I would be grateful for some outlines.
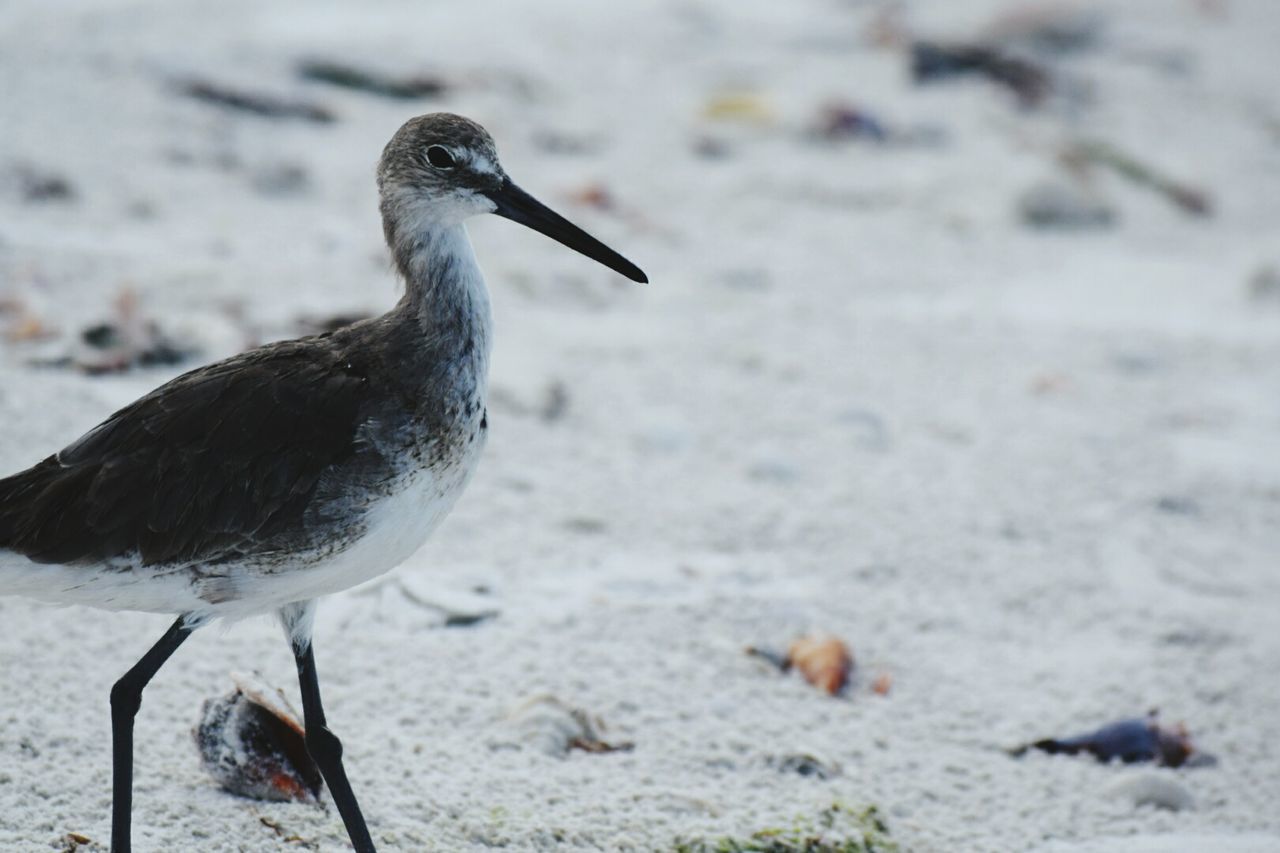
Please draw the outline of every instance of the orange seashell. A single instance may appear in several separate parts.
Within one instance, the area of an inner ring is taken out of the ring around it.
[[[321,774],[306,749],[304,725],[281,691],[269,685],[256,674],[249,676],[232,673],[236,690],[228,696],[205,701],[200,723],[193,732],[205,769],[226,790],[234,794],[264,801],[318,803],[322,782]]]
[[[878,674],[874,680],[872,686],[872,691],[878,695],[885,696],[890,692],[892,685],[892,675],[886,672]]]
[[[834,696],[840,693],[846,686],[853,666],[853,655],[848,646],[840,639],[832,636],[810,636],[796,639],[790,644],[787,657],[790,664],[798,669],[808,682]]]

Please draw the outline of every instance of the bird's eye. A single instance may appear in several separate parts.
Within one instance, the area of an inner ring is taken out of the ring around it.
[[[449,169],[455,167],[455,160],[451,153],[444,146],[434,145],[427,148],[427,161],[434,167],[442,169]]]

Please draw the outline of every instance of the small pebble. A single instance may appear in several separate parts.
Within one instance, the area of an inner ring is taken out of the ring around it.
[[[766,270],[749,268],[728,269],[718,275],[719,281],[727,287],[734,290],[763,292],[771,289],[772,285],[771,277]]]
[[[777,459],[761,459],[752,464],[748,469],[747,473],[750,479],[760,482],[783,484],[793,483],[800,479],[801,473],[793,464]]]
[[[1269,264],[1258,268],[1249,279],[1248,292],[1251,299],[1256,302],[1280,305],[1280,268],[1275,265]]]
[[[534,133],[532,139],[533,144],[540,150],[550,154],[565,156],[571,156],[590,155],[598,153],[605,147],[603,140],[597,137],[588,135],[577,135],[554,130],[541,130]]]
[[[1109,205],[1077,187],[1055,182],[1045,182],[1033,186],[1024,192],[1019,199],[1017,205],[1020,221],[1031,227],[1047,229],[1072,230],[1107,229],[1115,225],[1117,216]]]
[[[841,769],[838,764],[826,761],[807,753],[795,753],[781,756],[771,756],[766,759],[766,764],[781,773],[793,773],[803,777],[826,781],[841,775]]]
[[[713,137],[704,136],[697,139],[693,146],[694,153],[700,158],[708,160],[723,160],[728,158],[732,152],[730,145],[727,141]]]
[[[310,187],[310,178],[305,168],[298,164],[282,162],[264,165],[254,170],[250,177],[250,181],[255,190],[264,195],[277,196],[300,195]]]
[[[1188,789],[1169,775],[1154,773],[1142,773],[1120,779],[1105,788],[1105,796],[1131,801],[1135,807],[1149,805],[1162,809],[1181,811],[1194,808],[1194,800]]]
[[[67,202],[75,200],[77,193],[69,179],[53,171],[28,164],[17,164],[6,170],[7,174],[0,176],[5,184],[12,184],[23,201],[30,203]]]
[[[875,412],[867,408],[851,406],[838,413],[837,420],[849,426],[851,435],[855,444],[862,449],[870,451],[883,452],[888,450],[891,444],[888,428],[883,418]]]
[[[1161,511],[1170,514],[1190,516],[1200,514],[1201,510],[1200,506],[1193,498],[1174,495],[1167,495],[1159,498],[1156,502],[1156,508]]]

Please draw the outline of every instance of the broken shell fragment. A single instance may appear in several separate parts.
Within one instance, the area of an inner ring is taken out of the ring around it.
[[[776,649],[765,646],[749,646],[744,649],[747,654],[761,659],[785,672],[795,666],[808,682],[833,696],[840,694],[846,688],[854,663],[852,653],[845,641],[833,636],[811,635],[801,637],[792,641],[785,654]]]
[[[318,803],[322,784],[321,774],[306,749],[304,726],[280,690],[269,685],[257,675],[231,674],[236,690],[228,696],[205,701],[201,721],[193,732],[205,769],[227,792],[264,801]]]
[[[886,696],[891,692],[893,680],[891,674],[887,672],[882,672],[877,675],[872,684],[872,691],[876,694],[882,696]]]
[[[1101,763],[1117,759],[1125,763],[1152,761],[1161,766],[1178,767],[1187,763],[1197,751],[1191,741],[1186,727],[1182,724],[1166,727],[1159,725],[1158,711],[1152,710],[1146,717],[1123,720],[1106,725],[1094,731],[1062,739],[1046,738],[1012,749],[1012,755],[1020,756],[1032,748],[1053,754],[1061,753],[1071,755],[1082,753],[1093,754]]]
[[[791,665],[797,668],[808,682],[833,696],[839,694],[847,685],[853,665],[853,656],[848,646],[839,638],[831,636],[807,636],[794,640],[788,650],[788,659]]]
[[[590,753],[626,752],[634,748],[632,741],[608,742],[603,739],[604,725],[602,720],[582,709],[574,707],[549,694],[538,694],[521,703],[510,715],[510,719],[521,732],[522,739],[543,753],[555,757],[562,757],[575,749]]]

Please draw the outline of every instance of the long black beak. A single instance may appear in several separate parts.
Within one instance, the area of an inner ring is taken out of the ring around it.
[[[531,228],[588,257],[592,258],[635,282],[648,283],[647,276],[635,265],[608,247],[538,201],[505,177],[501,187],[485,194],[497,205],[493,213]]]

